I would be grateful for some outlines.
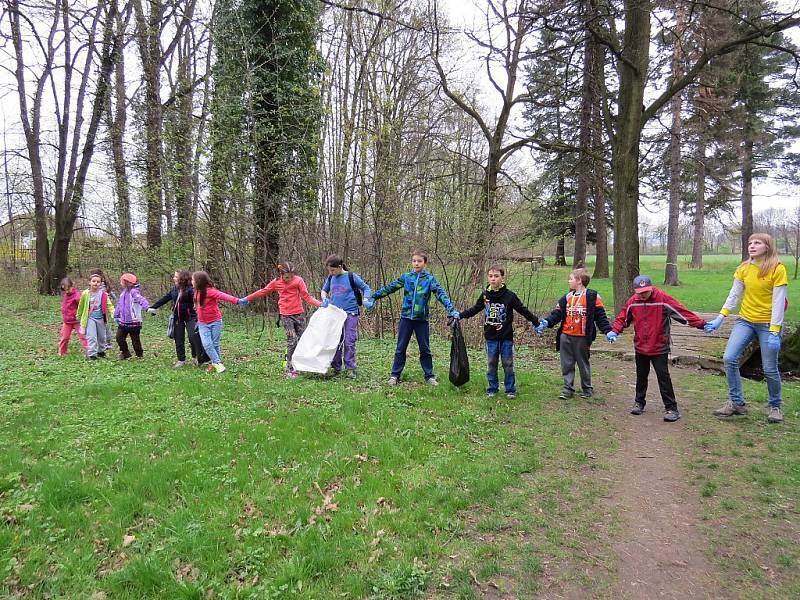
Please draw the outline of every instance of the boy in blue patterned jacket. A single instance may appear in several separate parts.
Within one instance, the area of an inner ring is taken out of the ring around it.
[[[412,334],[416,337],[419,348],[420,360],[426,383],[434,386],[438,384],[433,372],[433,363],[429,340],[429,304],[431,293],[435,294],[440,303],[444,306],[450,316],[457,319],[459,315],[447,294],[433,275],[425,270],[428,260],[427,254],[416,250],[412,255],[412,270],[403,274],[395,280],[376,291],[371,298],[365,298],[363,304],[369,311],[374,305],[375,301],[403,288],[404,294],[395,355],[390,378],[388,384],[397,386],[406,362],[406,353]]]

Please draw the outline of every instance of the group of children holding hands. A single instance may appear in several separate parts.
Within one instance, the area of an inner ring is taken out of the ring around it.
[[[672,320],[709,332],[719,329],[723,320],[741,301],[740,315],[731,333],[724,358],[730,398],[714,415],[725,418],[746,413],[738,361],[749,341],[758,337],[769,394],[769,422],[782,422],[781,383],[778,362],[788,280],[785,268],[779,261],[772,237],[754,233],[748,245],[749,258],[734,273],[734,285],[718,317],[708,322],[657,287],[643,274],[633,280],[634,292],[611,323],[599,293],[587,287],[591,276],[583,269],[572,270],[568,280],[569,290],[546,317],[539,319],[505,284],[505,270],[496,264],[487,269],[488,284],[472,306],[458,312],[440,283],[427,269],[427,254],[416,250],[411,257],[412,269],[374,292],[334,254],[326,260],[328,275],[321,290],[321,302],[312,296],[290,262],[278,263],[278,276],[262,288],[240,299],[216,289],[207,273],[179,270],[174,273],[172,289],[151,306],[140,291],[136,276],[128,272],[120,277],[121,293],[113,299],[102,271],[92,272],[88,288],[79,294],[69,277],[63,280],[62,327],[58,353],[64,355],[73,330],[77,332],[89,360],[104,356],[110,345],[109,318],[116,322],[120,359],[132,358],[127,342],[129,336],[136,357],[143,357],[140,335],[144,311],[155,315],[158,308],[172,301],[170,331],[176,345],[176,368],[186,365],[185,341],[188,337],[194,362],[210,361],[209,370],[224,372],[219,346],[223,324],[219,301],[245,305],[260,297],[277,292],[280,319],[287,336],[287,377],[297,377],[292,364],[292,355],[305,326],[303,301],[315,307],[337,306],[347,314],[340,343],[331,365],[335,373],[346,372],[349,378],[357,378],[356,345],[361,304],[371,311],[376,301],[402,289],[403,297],[395,354],[388,385],[398,385],[405,367],[407,346],[414,335],[426,384],[437,386],[429,340],[430,297],[435,296],[453,320],[468,319],[482,312],[487,359],[487,397],[499,394],[498,367],[503,363],[505,395],[511,400],[517,395],[514,367],[513,316],[515,311],[529,321],[537,334],[557,326],[556,348],[559,352],[563,382],[560,398],[569,399],[576,393],[575,370],[580,371],[580,398],[593,397],[589,348],[600,330],[612,344],[627,326],[633,325],[636,374],[636,389],[631,414],[640,415],[645,411],[650,366],[655,370],[664,407],[664,420],[671,423],[681,418],[669,372],[670,324]]]

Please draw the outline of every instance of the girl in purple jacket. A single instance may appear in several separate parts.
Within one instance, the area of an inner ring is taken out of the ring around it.
[[[118,326],[116,340],[120,350],[119,360],[129,359],[131,355],[126,339],[129,335],[137,358],[143,358],[143,350],[141,345],[140,336],[142,325],[142,315],[149,307],[149,301],[140,293],[137,277],[131,273],[124,273],[120,279],[121,291],[114,312],[114,319]]]

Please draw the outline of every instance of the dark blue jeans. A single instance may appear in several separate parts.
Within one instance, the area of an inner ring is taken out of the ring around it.
[[[506,393],[516,393],[515,382],[515,375],[513,361],[513,340],[486,340],[486,344],[488,364],[487,376],[488,384],[487,393],[497,393],[499,389],[498,370],[498,364],[502,361],[504,373],[504,384]]]
[[[406,363],[406,353],[412,334],[416,337],[419,349],[420,362],[426,380],[434,377],[433,370],[433,363],[429,340],[429,324],[427,320],[416,320],[401,318],[399,324],[396,350],[392,368],[391,375],[399,379]]]

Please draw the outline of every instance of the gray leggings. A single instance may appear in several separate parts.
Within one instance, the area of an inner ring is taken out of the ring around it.
[[[281,322],[286,332],[287,340],[287,369],[293,372],[292,359],[293,354],[298,342],[304,331],[306,324],[304,314],[298,314],[285,316],[281,314]]]

